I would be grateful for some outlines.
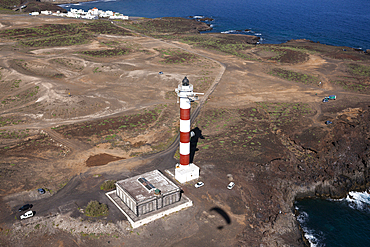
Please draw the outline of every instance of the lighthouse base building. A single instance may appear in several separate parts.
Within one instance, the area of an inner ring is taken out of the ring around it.
[[[133,228],[136,228],[165,216],[189,207],[193,205],[191,200],[183,194],[180,187],[178,186],[158,170],[149,172],[122,180],[116,182],[116,189],[105,194],[113,203],[125,216]]]
[[[185,166],[177,164],[175,168],[175,179],[181,183],[185,183],[189,181],[194,180],[199,178],[200,171],[199,167],[192,163],[189,163],[191,164]]]

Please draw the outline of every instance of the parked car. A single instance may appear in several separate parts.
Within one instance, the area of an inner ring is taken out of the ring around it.
[[[227,187],[230,191],[235,185],[235,183],[234,182],[230,182]]]
[[[29,209],[32,208],[33,205],[31,204],[27,204],[23,205],[23,206],[19,208],[19,212],[21,212]]]
[[[336,100],[336,95],[329,95],[328,99],[329,98],[331,100]]]
[[[44,194],[45,192],[46,191],[42,188],[39,188],[38,190],[39,194]]]
[[[20,219],[26,219],[32,217],[33,217],[33,211],[29,210],[31,211],[28,211],[22,215],[21,214]]]
[[[195,185],[195,188],[199,188],[205,185],[204,184],[204,183],[200,181],[201,182],[197,182]]]

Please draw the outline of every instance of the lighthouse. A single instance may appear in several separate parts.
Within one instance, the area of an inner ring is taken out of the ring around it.
[[[191,125],[190,114],[191,102],[198,100],[198,95],[204,93],[193,93],[193,85],[189,83],[189,81],[185,75],[185,77],[175,90],[179,98],[180,108],[180,142],[179,147],[180,159],[180,163],[176,164],[175,171],[175,179],[182,183],[183,183],[199,178],[199,167],[192,163],[189,163],[190,159],[190,139],[191,135],[190,130]]]

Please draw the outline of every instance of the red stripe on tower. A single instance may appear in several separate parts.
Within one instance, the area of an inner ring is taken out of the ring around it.
[[[190,100],[187,98],[180,98],[180,151],[179,149],[180,155],[180,165],[185,165],[183,166],[189,165],[190,157]]]
[[[180,119],[183,120],[190,120],[190,108],[188,109],[181,109],[180,107]]]

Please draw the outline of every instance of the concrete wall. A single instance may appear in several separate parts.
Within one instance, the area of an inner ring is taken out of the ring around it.
[[[125,191],[120,187],[118,186],[116,186],[116,194],[137,216],[137,208],[136,201]]]
[[[106,193],[106,195],[118,208],[126,217],[130,223],[133,228],[136,228],[155,220],[159,219],[164,216],[176,212],[193,205],[191,200],[185,196],[184,195],[183,201],[184,199],[184,203],[182,203],[173,207],[168,207],[168,209],[163,211],[164,210],[161,210],[157,213],[144,218],[139,220],[133,220],[115,201],[110,195],[111,194],[116,192],[113,191],[111,192]]]

